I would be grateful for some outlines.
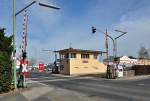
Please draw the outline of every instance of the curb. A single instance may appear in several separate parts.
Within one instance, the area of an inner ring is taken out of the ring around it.
[[[150,75],[141,75],[143,76],[138,76],[128,77],[118,78],[114,80],[140,80],[150,78]]]

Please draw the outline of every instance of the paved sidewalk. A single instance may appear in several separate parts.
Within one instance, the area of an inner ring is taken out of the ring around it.
[[[33,100],[38,98],[47,93],[52,91],[54,88],[49,87],[46,85],[39,83],[35,83],[33,84],[28,84],[29,88],[26,88],[22,90],[18,89],[20,90],[13,91],[8,93],[1,94],[0,97],[0,101],[33,101]],[[47,101],[51,101],[50,99]],[[45,101],[44,99],[43,101]]]
[[[27,98],[23,98],[25,97],[20,94],[22,92],[19,90],[14,90],[16,91],[12,91],[8,93],[0,94],[0,101],[19,101],[21,98],[21,101],[29,101],[25,99]]]

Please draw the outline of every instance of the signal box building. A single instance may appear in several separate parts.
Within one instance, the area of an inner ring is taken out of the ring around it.
[[[103,63],[98,60],[98,55],[103,53],[99,51],[87,50],[85,50],[69,48],[70,49],[65,49],[57,51],[55,51],[59,53],[60,63],[60,73],[65,74],[72,75],[76,74],[74,75],[87,74],[97,74],[106,73],[107,67]]]

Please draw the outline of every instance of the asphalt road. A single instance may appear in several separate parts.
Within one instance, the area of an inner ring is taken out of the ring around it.
[[[60,88],[79,93],[83,94],[92,99],[100,99],[95,101],[150,101],[150,78],[137,80],[110,80],[102,78],[95,78],[77,77],[61,77],[52,75],[48,73],[32,73],[32,74],[30,77],[31,80],[40,82],[47,85],[57,87],[55,88]],[[75,98],[74,98],[72,99],[77,99]],[[63,91],[62,93],[64,93]]]

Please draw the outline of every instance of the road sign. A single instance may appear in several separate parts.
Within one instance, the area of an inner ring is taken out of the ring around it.
[[[42,72],[44,68],[44,64],[43,63],[39,63],[38,66],[38,71],[41,72]]]
[[[24,60],[20,59],[20,63],[22,68],[21,73],[20,71],[19,75],[29,75],[29,73],[27,69],[28,62],[27,58],[24,62],[22,61]]]

